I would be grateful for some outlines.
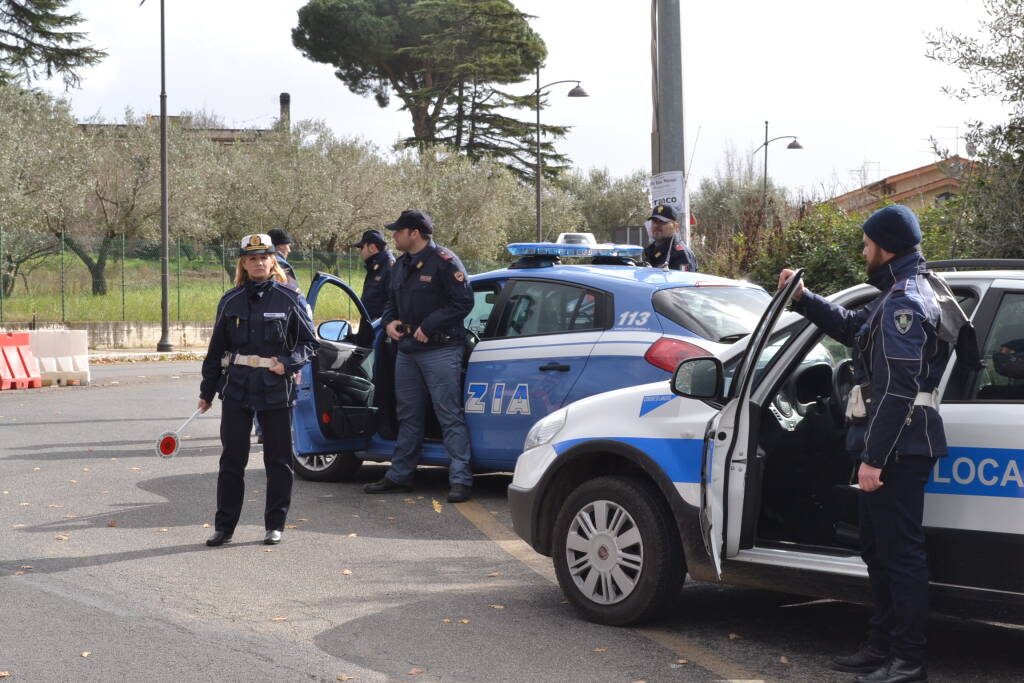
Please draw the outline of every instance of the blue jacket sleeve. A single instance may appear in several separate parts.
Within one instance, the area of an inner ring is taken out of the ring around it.
[[[279,356],[279,360],[285,367],[287,373],[297,373],[313,356],[318,346],[318,342],[313,327],[309,306],[302,294],[296,292],[292,310],[288,321],[289,329],[288,340],[291,344],[290,352]]]
[[[793,302],[792,308],[822,329],[827,334],[837,341],[851,347],[854,343],[854,337],[866,321],[867,313],[864,309],[856,310],[849,310],[805,289],[800,299]]]
[[[223,354],[228,350],[229,342],[223,312],[225,301],[222,297],[217,308],[217,313],[213,330],[209,343],[207,354],[202,365],[202,377],[199,398],[208,402],[212,401],[218,389],[223,372],[222,363]]]
[[[927,338],[924,309],[918,300],[909,297],[893,297],[887,298],[880,313],[881,318],[871,352],[873,370],[871,396],[874,408],[870,415],[865,438],[865,448],[861,460],[875,467],[883,467],[894,450],[914,410],[914,401],[920,389],[922,378],[927,369],[923,360]]]
[[[448,303],[429,314],[422,322],[420,326],[426,335],[430,335],[436,332],[442,332],[462,327],[466,316],[473,309],[474,299],[469,279],[461,263],[456,258],[446,261],[444,268],[439,269],[443,287],[448,299]]]

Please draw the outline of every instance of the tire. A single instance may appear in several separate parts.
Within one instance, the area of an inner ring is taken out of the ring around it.
[[[673,603],[681,588],[685,574],[685,565],[679,538],[667,507],[661,503],[661,493],[652,484],[636,478],[605,476],[582,484],[569,495],[556,518],[553,543],[553,561],[559,583],[568,600],[587,620],[608,625],[626,625],[656,617]]]
[[[294,470],[301,478],[312,481],[329,482],[346,481],[352,479],[361,466],[363,461],[350,451],[332,454],[301,455],[293,454],[293,461]]]

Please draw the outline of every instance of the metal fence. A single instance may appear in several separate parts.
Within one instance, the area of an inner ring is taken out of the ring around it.
[[[42,323],[76,321],[159,321],[161,317],[160,240],[128,240],[122,236],[109,238],[23,233],[0,228],[0,322]],[[211,321],[221,294],[233,286],[238,251],[236,244],[202,244],[173,240],[169,246],[169,316],[172,321]],[[335,274],[360,293],[365,270],[355,250],[344,253],[296,249],[288,257],[304,292],[318,271]],[[330,312],[350,319],[357,317],[352,306],[340,300]],[[470,273],[493,269],[501,264],[465,262]]]

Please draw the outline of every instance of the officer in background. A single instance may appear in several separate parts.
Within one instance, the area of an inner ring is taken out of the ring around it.
[[[358,249],[366,270],[361,297],[362,301],[368,312],[370,320],[375,320],[381,316],[386,305],[390,280],[391,268],[395,261],[394,255],[388,248],[383,234],[380,230],[372,229],[364,232],[360,241],[350,246]]]
[[[860,674],[857,682],[898,683],[927,680],[925,665],[928,601],[928,571],[923,524],[924,488],[936,458],[947,455],[946,439],[938,407],[937,388],[950,354],[950,343],[940,338],[940,309],[920,250],[921,232],[916,215],[906,207],[894,204],[873,213],[862,226],[868,282],[881,293],[863,309],[847,310],[797,285],[793,308],[838,341],[853,348],[854,378],[858,384],[850,396],[847,448],[858,461],[860,539],[863,558],[868,568],[874,607],[867,641],[855,654],[834,658],[831,665],[837,670]],[[780,273],[780,288],[794,273],[788,268]]]
[[[215,392],[222,398],[221,441],[223,449],[219,464],[215,531],[205,543],[209,546],[218,546],[231,540],[240,516],[244,494],[244,471],[248,461],[250,444],[249,436],[254,416],[258,416],[264,432],[264,463],[267,479],[265,518],[265,544],[279,544],[290,502],[293,477],[292,460],[291,408],[296,400],[295,375],[314,353],[316,343],[308,305],[298,290],[287,285],[269,235],[255,234],[242,238],[236,274],[235,287],[224,294],[218,305],[216,321],[202,369],[202,379],[198,407],[205,413],[211,406]]]
[[[393,265],[387,301],[381,320],[388,336],[398,347],[395,369],[395,390],[399,428],[391,465],[383,478],[364,487],[366,493],[412,491],[415,470],[421,454],[427,400],[429,396],[442,429],[444,443],[450,459],[449,474],[450,488],[447,500],[454,503],[468,501],[471,495],[470,442],[463,412],[461,376],[465,349],[464,318],[472,308],[474,299],[466,272],[457,255],[432,241],[433,224],[430,217],[422,211],[407,210],[393,223],[383,226],[393,231],[396,247],[404,253]]]
[[[645,224],[652,241],[644,250],[644,259],[650,266],[654,267],[693,272],[697,272],[697,261],[695,255],[683,240],[679,232],[680,227],[676,211],[671,205],[659,204],[652,209],[652,214]]]
[[[287,279],[287,283],[300,290],[294,270],[287,260],[292,249],[293,241],[289,234],[282,228],[273,228],[267,232],[273,243],[275,249],[276,257]]]

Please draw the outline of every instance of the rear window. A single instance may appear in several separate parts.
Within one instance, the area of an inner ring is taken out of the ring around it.
[[[653,295],[653,304],[655,311],[688,330],[709,340],[727,343],[732,343],[751,333],[759,321],[772,298],[766,291],[754,288],[719,286],[693,286],[660,290]]]

